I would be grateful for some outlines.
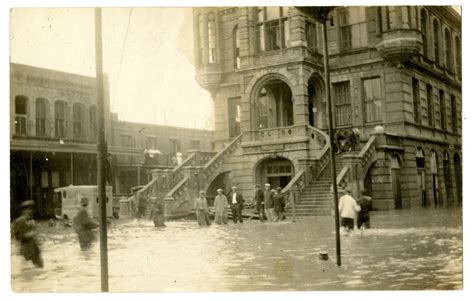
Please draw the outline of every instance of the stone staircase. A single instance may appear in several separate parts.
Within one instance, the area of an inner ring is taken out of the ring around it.
[[[333,196],[331,186],[332,186],[331,167],[329,163],[316,181],[318,182],[311,183],[305,187],[301,193],[301,199],[295,206],[295,212],[297,216],[317,216],[330,215],[334,207],[333,202]],[[342,160],[339,154],[336,157],[336,176],[342,169]]]
[[[153,205],[151,200],[149,199],[147,203],[147,207],[145,213],[145,217],[146,219],[150,219],[151,217],[151,213],[152,205]],[[166,192],[158,192],[157,196],[159,200],[164,198],[166,196]]]

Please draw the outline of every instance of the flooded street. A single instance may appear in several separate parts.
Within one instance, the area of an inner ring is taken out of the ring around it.
[[[317,290],[387,290],[462,289],[462,215],[461,208],[435,208],[372,212],[371,221],[373,228],[361,232],[357,230],[351,236],[341,235],[342,267],[336,266],[333,216],[301,218],[296,222],[266,223],[262,224],[256,220],[247,220],[242,224],[214,225],[200,228],[194,220],[169,221],[165,229],[155,229],[151,221],[119,221],[109,228],[109,288],[111,292],[242,291]],[[43,270],[36,269],[19,256],[16,244],[12,244],[12,289],[17,292],[100,292],[100,262],[98,241],[90,252],[81,252],[73,228],[48,228],[40,224],[39,231],[43,233],[41,245],[45,266]],[[330,260],[324,261],[318,259],[319,251],[328,251]]]

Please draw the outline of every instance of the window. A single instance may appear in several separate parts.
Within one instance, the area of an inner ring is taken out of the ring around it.
[[[76,102],[73,106],[73,134],[75,138],[81,138],[83,133],[83,127],[84,109],[83,105]]]
[[[334,88],[335,104],[335,122],[336,126],[352,125],[352,110],[350,94],[350,82],[348,81],[339,83],[333,84]]]
[[[146,139],[146,149],[156,149],[157,147],[157,138],[153,136],[147,136]]]
[[[434,125],[434,119],[433,114],[434,116],[433,97],[432,86],[428,84],[426,85],[427,95],[427,113],[429,127]]]
[[[363,79],[363,96],[365,116],[365,122],[373,122],[382,121],[382,109],[381,88],[380,77],[368,79]]]
[[[176,153],[181,152],[181,143],[178,139],[174,138],[170,138],[171,153],[175,154]]]
[[[388,30],[395,28],[395,21],[397,16],[396,15],[396,7],[394,6],[388,6],[387,9],[387,29],[390,29]]]
[[[122,145],[124,147],[135,147],[135,143],[134,139],[131,135],[123,134],[121,135]]]
[[[55,104],[55,135],[57,138],[61,138],[65,137],[65,130],[66,110],[66,103],[63,101],[56,101]]]
[[[424,168],[425,166],[425,156],[424,152],[422,148],[418,147],[416,151],[416,167],[419,168]]]
[[[195,150],[199,150],[200,148],[200,141],[198,140],[191,140],[191,149]]]
[[[96,139],[97,137],[97,117],[96,106],[94,105],[90,107],[89,115],[90,119],[90,125],[91,137],[92,139]]]
[[[451,35],[448,29],[445,29],[445,57],[446,67],[448,70],[452,70],[453,69],[452,56],[452,48]]]
[[[439,25],[437,20],[435,19],[433,22],[433,34],[434,52],[434,58],[435,62],[439,64]]]
[[[453,95],[451,95],[451,119],[452,131],[453,133],[457,133],[457,110],[456,97]]]
[[[338,13],[340,32],[340,47],[342,51],[367,46],[367,35],[366,12],[366,7],[350,7],[340,10]]]
[[[421,123],[420,112],[421,107],[420,102],[419,81],[417,79],[413,78],[412,79],[412,86],[413,106],[413,110],[414,122],[418,124]]]
[[[204,43],[205,41],[204,36],[205,30],[204,19],[202,14],[199,14],[198,17],[198,43],[198,60],[201,65],[205,63],[205,58]]]
[[[444,130],[446,130],[446,111],[445,98],[445,94],[443,90],[439,90],[440,109],[440,118],[441,128]]]
[[[229,116],[229,133],[230,139],[239,135],[241,131],[240,124],[241,126],[241,99],[240,97],[236,97],[234,98],[230,98],[228,104],[229,102],[229,110],[228,108]]]
[[[27,135],[27,104],[28,98],[25,96],[16,96],[15,99],[15,134],[23,136]]]
[[[238,26],[235,26],[233,31],[233,35],[234,55],[234,68],[240,69],[240,36]]]
[[[257,12],[257,32],[259,51],[269,51],[283,49],[289,47],[290,30],[288,16],[288,7],[258,7]]]
[[[258,126],[260,129],[263,128],[268,128],[268,110],[267,93],[265,88],[262,88],[262,89],[259,94],[258,99]]]
[[[457,36],[456,35],[455,42],[455,53],[456,57],[455,58],[455,65],[456,63],[455,69],[457,70],[455,70],[458,75],[459,78],[462,78],[461,59],[461,49],[460,38]]]
[[[317,27],[315,23],[308,21],[306,21],[306,25],[305,28],[306,34],[307,48],[313,51],[316,51],[318,46],[317,39]]]
[[[36,135],[39,136],[45,136],[46,134],[46,109],[47,103],[46,99],[42,98],[38,98],[36,101]]]
[[[207,22],[208,28],[208,38],[209,46],[208,44],[209,52],[209,63],[215,63],[216,61],[216,22],[214,13],[209,13],[208,18],[208,24]]]
[[[427,15],[425,10],[423,9],[421,12],[421,29],[423,48],[423,55],[426,56],[428,55],[428,51],[427,34]]]

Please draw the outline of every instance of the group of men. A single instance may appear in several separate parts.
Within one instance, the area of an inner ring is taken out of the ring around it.
[[[284,219],[284,210],[286,203],[284,195],[281,192],[281,187],[277,187],[276,190],[271,188],[271,184],[267,183],[266,182],[264,192],[259,184],[255,185],[255,190],[254,203],[256,207],[260,221],[263,222],[265,218],[267,221],[274,222],[278,222]]]

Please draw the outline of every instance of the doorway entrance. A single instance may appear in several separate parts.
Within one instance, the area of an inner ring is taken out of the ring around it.
[[[288,159],[280,158],[275,158],[273,159],[268,159],[264,161],[260,164],[256,170],[256,183],[263,185],[266,183],[270,183],[273,189],[279,187],[284,188],[291,180],[293,176],[293,164]]]

